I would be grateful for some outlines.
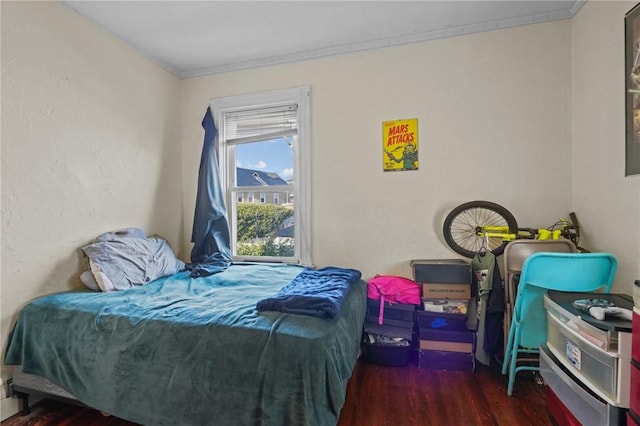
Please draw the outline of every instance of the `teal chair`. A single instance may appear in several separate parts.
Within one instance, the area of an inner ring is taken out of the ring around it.
[[[547,342],[547,319],[543,301],[543,297],[547,290],[554,290],[570,292],[592,292],[604,287],[604,292],[609,294],[617,268],[617,259],[610,253],[561,253],[539,252],[531,255],[525,259],[520,277],[502,370],[502,374],[509,372],[507,394],[512,395],[516,374],[523,370],[538,371],[540,366],[531,364],[531,354],[539,354],[539,345]],[[521,355],[529,356],[529,362],[517,364]]]

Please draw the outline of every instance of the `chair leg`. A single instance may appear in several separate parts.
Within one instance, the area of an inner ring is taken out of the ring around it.
[[[507,393],[510,397],[513,392],[514,383],[517,372],[516,366],[518,354],[519,344],[520,339],[519,338],[520,333],[518,328],[516,324],[514,335],[513,348],[511,352],[509,367],[509,371]]]
[[[512,396],[515,379],[516,373],[515,363],[516,364],[517,353],[514,353],[514,354],[512,358],[512,362],[510,364],[510,369],[509,373],[508,380],[507,392],[508,396]]]
[[[507,345],[505,350],[503,364],[501,372],[504,376],[507,373],[508,365],[512,355],[513,349],[513,343],[515,330],[516,326],[515,321],[515,317],[513,317],[511,323],[509,330]]]

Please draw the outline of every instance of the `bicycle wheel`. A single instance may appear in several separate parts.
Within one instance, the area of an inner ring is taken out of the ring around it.
[[[465,257],[472,258],[483,248],[484,237],[477,232],[484,226],[496,226],[507,227],[510,234],[517,234],[518,226],[515,217],[505,208],[498,204],[487,201],[471,201],[458,206],[449,213],[445,219],[443,227],[443,235],[448,245],[457,253]],[[503,252],[507,242],[499,237],[492,237],[487,240],[487,247],[497,256]]]

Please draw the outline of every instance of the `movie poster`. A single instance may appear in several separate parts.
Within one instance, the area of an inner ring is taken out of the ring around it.
[[[383,171],[390,171],[418,170],[418,121],[416,117],[413,119],[408,119],[389,121],[383,122]]]
[[[637,5],[625,15],[625,41],[626,95],[626,113],[625,176],[640,174],[640,5]]]

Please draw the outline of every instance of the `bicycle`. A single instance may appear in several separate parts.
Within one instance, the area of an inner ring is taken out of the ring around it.
[[[508,209],[494,202],[477,200],[464,203],[451,210],[445,219],[443,226],[443,233],[446,243],[457,253],[468,258],[472,258],[479,252],[489,249],[497,256],[501,255],[508,243],[517,239],[539,239],[543,240],[565,238],[573,242],[581,253],[589,251],[579,246],[580,229],[576,214],[572,211],[569,215],[571,220],[561,218],[553,225],[547,228],[520,228],[514,216]]]

